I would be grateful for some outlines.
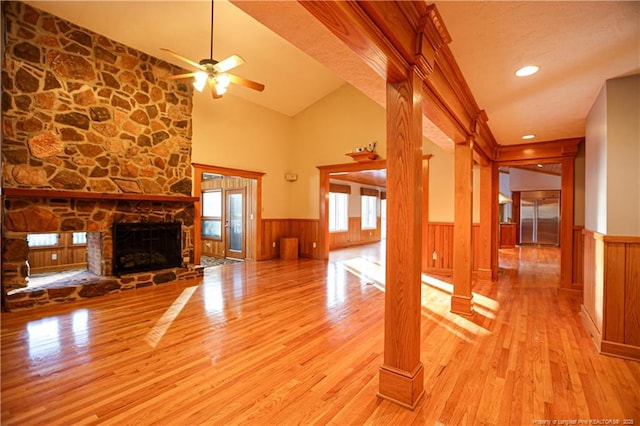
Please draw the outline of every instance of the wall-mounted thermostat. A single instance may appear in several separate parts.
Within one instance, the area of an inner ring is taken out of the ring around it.
[[[296,175],[298,174],[290,173],[286,173],[285,176],[285,180],[291,182],[297,181],[298,176]]]

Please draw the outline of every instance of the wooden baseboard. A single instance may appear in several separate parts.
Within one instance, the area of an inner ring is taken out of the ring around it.
[[[581,305],[581,310],[580,314],[584,327],[591,337],[596,349],[600,353],[601,351],[601,334],[596,325],[591,318],[589,314],[584,305]]]
[[[425,272],[423,273],[445,276],[452,276],[453,272],[453,270],[452,269],[440,268],[428,268],[422,272]]]
[[[640,347],[604,340],[602,340],[600,346],[600,352],[601,354],[619,357],[636,361],[640,361]]]

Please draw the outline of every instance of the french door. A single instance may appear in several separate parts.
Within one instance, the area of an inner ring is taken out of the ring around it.
[[[227,258],[245,259],[245,220],[245,189],[224,190],[225,196],[225,253]]]

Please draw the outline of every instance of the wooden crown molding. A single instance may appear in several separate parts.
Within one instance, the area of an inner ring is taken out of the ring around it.
[[[515,161],[522,161],[526,162],[534,160],[557,159],[568,157],[575,157],[578,151],[578,145],[585,139],[581,137],[534,143],[511,145],[499,145],[496,151],[495,161],[499,163],[512,163]]]

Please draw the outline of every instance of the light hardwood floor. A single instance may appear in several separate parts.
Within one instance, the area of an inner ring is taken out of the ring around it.
[[[450,286],[446,281],[427,276],[423,282],[422,359],[424,364],[426,395],[414,413],[376,397],[378,370],[382,362],[384,300],[380,278],[384,276],[379,245],[336,251],[328,263],[304,259],[284,261],[249,262],[210,269],[202,282],[166,285],[111,295],[100,299],[16,313],[1,313],[1,421],[3,425],[148,424],[182,425],[205,424],[458,424],[529,425],[548,420],[587,422],[611,420],[623,424],[626,419],[640,425],[640,363],[598,355],[579,319],[580,294],[559,290],[558,249],[517,249],[501,251],[502,274],[498,283],[473,283],[477,313],[470,319],[448,313]]]

